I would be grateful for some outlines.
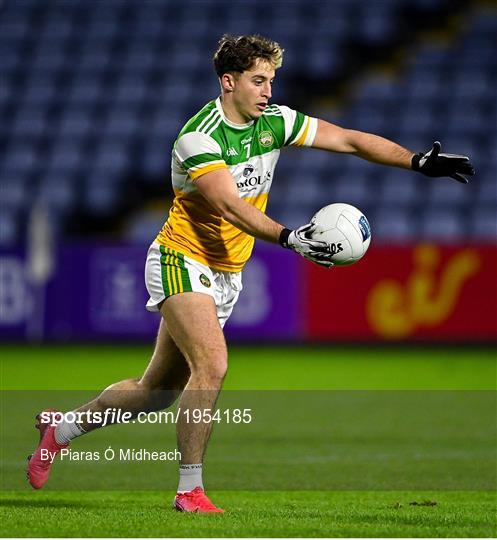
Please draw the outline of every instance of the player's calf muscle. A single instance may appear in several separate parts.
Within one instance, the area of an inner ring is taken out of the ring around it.
[[[136,379],[128,379],[114,384],[105,389],[96,399],[80,408],[75,412],[83,412],[87,411],[96,412],[102,412],[108,409],[119,409],[126,412],[130,412],[134,417],[141,412],[146,412],[164,409],[170,406],[178,397],[180,391],[157,389],[151,389],[144,386]],[[101,426],[99,423],[88,423],[84,422],[82,426],[85,431],[91,430]]]

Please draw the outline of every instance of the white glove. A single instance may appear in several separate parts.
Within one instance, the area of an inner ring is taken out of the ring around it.
[[[316,228],[316,224],[311,222],[295,230],[283,229],[280,235],[279,242],[285,248],[291,249],[305,258],[316,264],[330,268],[333,264],[331,259],[333,255],[327,243],[322,241],[312,240],[311,237]]]

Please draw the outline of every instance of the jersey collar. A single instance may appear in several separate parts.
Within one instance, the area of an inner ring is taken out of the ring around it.
[[[242,124],[235,123],[231,121],[226,117],[223,109],[221,104],[221,100],[219,96],[215,101],[216,107],[219,112],[224,123],[225,123],[229,126],[235,129],[245,129],[250,126],[254,124],[254,120],[252,120],[248,123]]]

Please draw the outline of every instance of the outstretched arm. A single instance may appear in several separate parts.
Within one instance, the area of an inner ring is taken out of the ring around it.
[[[219,169],[204,174],[196,179],[195,183],[200,193],[213,208],[215,212],[237,228],[250,235],[269,242],[278,243],[284,247],[292,250],[315,263],[326,267],[333,266],[331,259],[332,255],[326,243],[312,240],[309,236],[315,228],[315,224],[308,224],[294,231],[286,228],[273,220],[258,209],[240,198],[234,179],[228,169]]]
[[[312,147],[335,152],[346,153],[353,154],[363,159],[376,163],[398,167],[407,169],[411,169],[411,163],[414,153],[389,140],[376,135],[354,130],[342,128],[319,119],[317,131]]]
[[[375,163],[413,170],[431,177],[439,177],[448,176],[462,183],[469,182],[464,175],[474,175],[475,171],[467,156],[461,155],[440,153],[441,147],[440,142],[435,141],[430,151],[416,154],[385,138],[372,134],[354,130],[345,129],[322,120],[318,120],[318,126],[312,147],[335,152],[349,153]]]

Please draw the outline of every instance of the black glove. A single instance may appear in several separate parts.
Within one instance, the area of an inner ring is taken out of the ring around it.
[[[435,141],[431,150],[425,154],[420,153],[412,157],[412,169],[425,175],[431,177],[439,177],[448,176],[462,183],[468,183],[468,179],[464,175],[475,175],[475,170],[467,156],[451,154],[440,153],[441,145],[440,141]]]

